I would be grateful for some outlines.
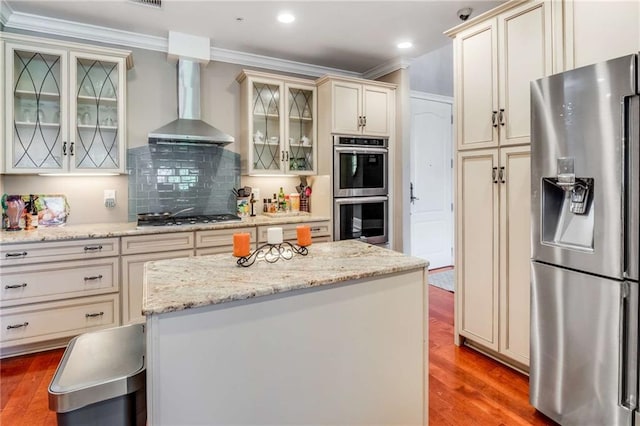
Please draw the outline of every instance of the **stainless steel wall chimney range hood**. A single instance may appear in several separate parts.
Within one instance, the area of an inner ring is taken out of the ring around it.
[[[149,143],[200,144],[213,144],[224,145],[234,142],[234,137],[229,135],[201,120],[200,101],[200,64],[196,61],[180,58],[178,62],[178,119],[171,122],[149,133]]]

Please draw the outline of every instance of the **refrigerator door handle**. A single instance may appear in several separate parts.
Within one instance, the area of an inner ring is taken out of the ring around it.
[[[634,411],[638,405],[638,307],[638,283],[634,282],[624,282],[621,294],[620,327],[620,359],[619,385],[620,405]]]

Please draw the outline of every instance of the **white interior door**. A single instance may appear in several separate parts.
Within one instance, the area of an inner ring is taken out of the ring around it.
[[[411,97],[411,155],[410,172],[414,198],[411,204],[411,255],[427,259],[430,263],[430,269],[453,265],[453,223],[452,196],[453,166],[452,148],[453,144],[452,131],[452,100],[449,98],[412,92]]]

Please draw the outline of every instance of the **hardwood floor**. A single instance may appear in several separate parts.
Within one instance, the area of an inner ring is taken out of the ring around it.
[[[528,402],[528,377],[505,366],[466,347],[456,347],[453,342],[453,293],[429,285],[429,328],[429,422],[430,426],[487,425],[555,425],[555,423],[536,411]]]
[[[42,426],[57,425],[56,413],[48,409],[48,387],[63,354],[63,348],[50,351],[0,360],[0,425],[23,426]]]
[[[453,294],[429,285],[430,308],[429,425],[434,426],[487,425],[554,425],[552,421],[535,411],[528,403],[528,378],[468,348],[453,345]],[[48,386],[63,353],[63,349],[0,360],[0,425],[23,426],[35,426],[56,425],[56,414],[48,409]]]

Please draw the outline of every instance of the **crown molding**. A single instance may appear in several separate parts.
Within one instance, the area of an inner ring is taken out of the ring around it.
[[[162,52],[167,52],[168,44],[167,38],[148,35],[59,19],[36,15],[10,11],[7,15],[5,26],[7,28],[31,31],[51,35],[75,38],[109,44]],[[298,74],[308,76],[317,77],[327,74],[334,74],[352,77],[363,77],[360,73],[271,57],[212,47],[210,55],[211,60]],[[0,4],[4,15],[4,6],[8,6],[4,0],[0,0]]]
[[[29,14],[17,12],[13,12],[5,25],[8,28],[37,32],[45,34],[89,40],[102,43],[113,44],[129,47],[165,52],[167,51],[168,42],[166,38],[119,30],[88,24]]]
[[[213,47],[211,50],[211,60],[261,68],[265,68],[271,70],[298,74],[306,76],[319,77],[328,74],[340,75],[350,77],[362,77],[361,73],[348,71],[299,62],[281,59],[248,53],[218,48]]]
[[[0,25],[5,26],[8,21],[10,17],[13,13],[13,11],[9,4],[5,1],[4,0],[0,0]]]
[[[373,80],[390,73],[400,69],[405,69],[409,67],[411,63],[411,59],[401,58],[396,58],[379,65],[367,71],[362,74],[362,78]]]

